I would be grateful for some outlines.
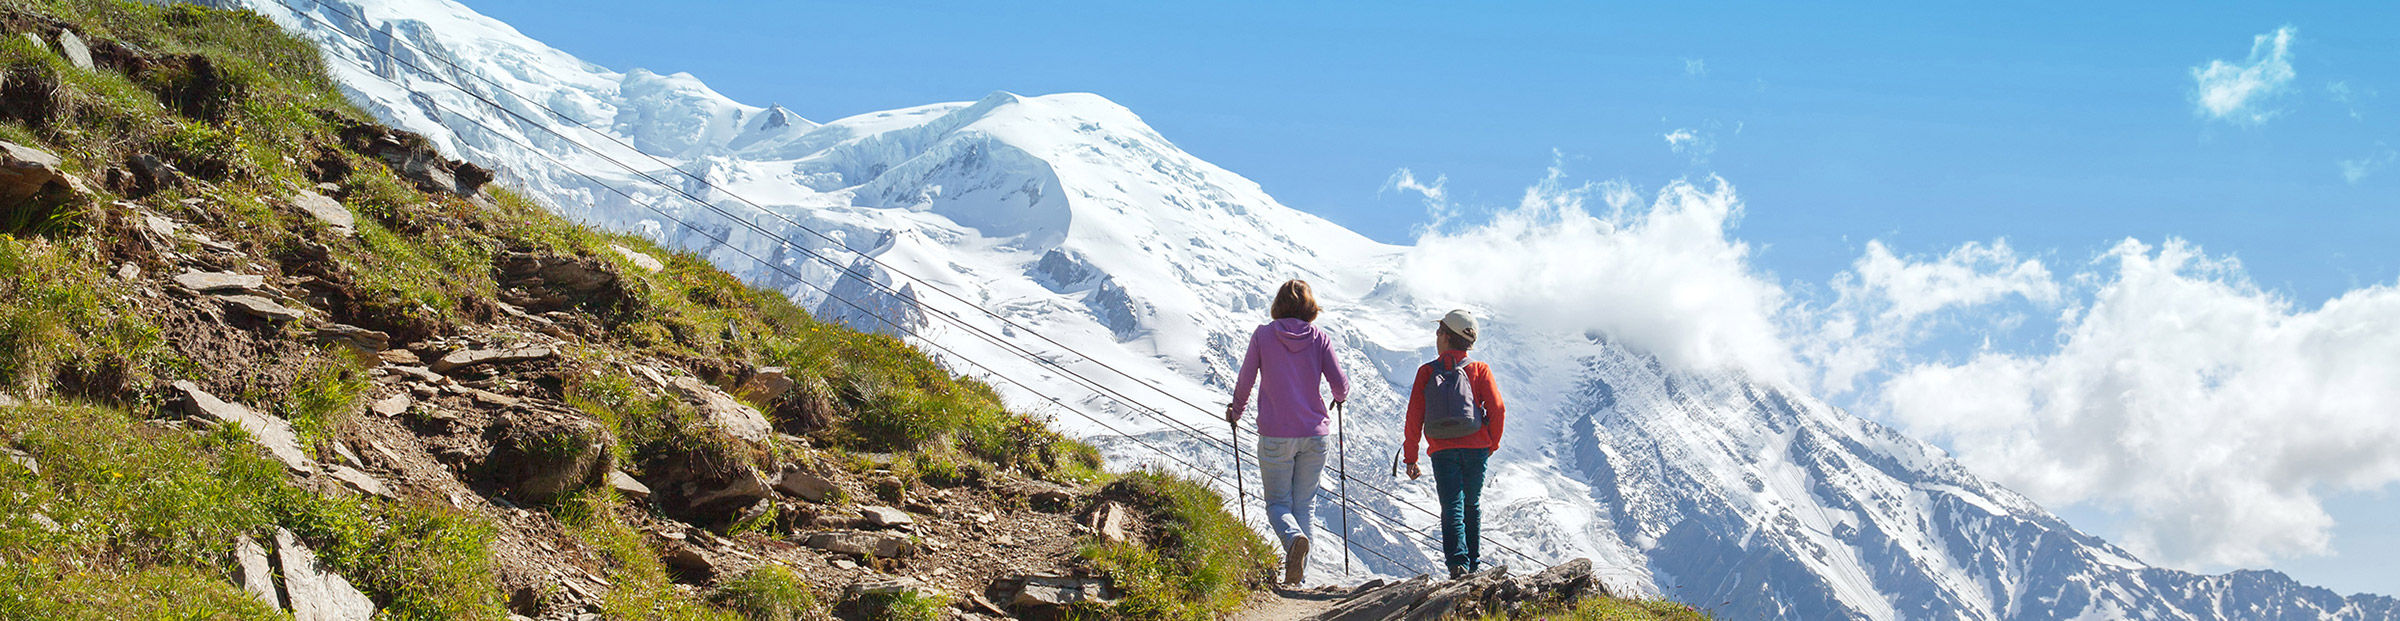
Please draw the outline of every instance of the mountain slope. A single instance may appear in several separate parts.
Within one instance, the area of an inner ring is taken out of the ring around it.
[[[1398,495],[1358,494],[1366,507],[1406,524],[1358,516],[1364,568],[1401,575],[1436,567],[1409,529],[1430,530],[1432,518],[1407,505],[1430,497],[1428,483],[1396,481],[1384,472],[1407,379],[1429,352],[1424,320],[1445,310],[1410,293],[1406,248],[1379,244],[1277,202],[1244,178],[1182,152],[1129,111],[1093,94],[989,97],[860,115],[815,125],[779,109],[732,103],[690,78],[598,69],[445,0],[309,4],[307,14],[269,0],[244,2],[321,45],[355,100],[390,123],[428,134],[450,152],[491,166],[569,216],[648,235],[701,254],[752,283],[781,290],[830,315],[941,347],[945,364],[992,381],[1015,404],[1067,403],[1048,412],[1125,464],[1154,463],[1224,473],[1227,445],[1181,433],[1180,425],[1220,433],[1208,410],[1230,389],[1232,368],[1276,281],[1308,278],[1327,299],[1326,323],[1360,387],[1351,404],[1352,475]],[[2124,551],[2076,530],[2020,496],[1971,475],[1937,449],[1827,405],[1793,386],[1732,371],[1677,367],[1606,336],[1551,332],[1499,308],[1480,355],[1495,363],[1512,398],[1512,434],[1496,461],[1488,534],[1532,558],[1495,554],[1510,563],[1592,556],[1619,592],[1655,592],[1735,617],[1989,618],[2262,616],[2392,618],[2393,600],[2376,596],[2336,597],[2268,571],[2206,576],[2148,567]],[[577,127],[479,82],[486,77],[595,129]],[[457,82],[534,120],[497,112],[443,81]],[[366,43],[331,30],[358,14],[376,26],[343,26]],[[571,138],[633,168],[632,172],[567,143]],[[1334,555],[1317,555],[1315,572],[1339,572]],[[425,73],[391,68],[416,53]],[[1340,513],[1324,506],[1318,524],[1339,524]],[[596,180],[560,171],[558,161],[589,172]]]

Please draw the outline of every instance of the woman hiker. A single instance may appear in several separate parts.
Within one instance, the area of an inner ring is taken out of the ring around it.
[[[1307,282],[1295,279],[1281,285],[1269,310],[1274,321],[1257,327],[1248,344],[1226,419],[1231,422],[1240,420],[1255,383],[1259,384],[1257,453],[1267,520],[1285,547],[1285,583],[1298,585],[1304,578],[1314,497],[1327,454],[1329,425],[1326,404],[1319,389],[1320,378],[1331,387],[1332,404],[1344,403],[1350,387],[1333,353],[1329,337],[1311,324],[1321,310]]]
[[[1435,325],[1438,359],[1421,366],[1416,374],[1405,419],[1403,452],[1409,479],[1419,479],[1418,442],[1422,435],[1432,460],[1441,509],[1445,561],[1452,578],[1476,571],[1480,562],[1480,499],[1488,457],[1498,446],[1503,430],[1505,406],[1487,364],[1465,359],[1477,340],[1476,319],[1464,310],[1452,310]]]

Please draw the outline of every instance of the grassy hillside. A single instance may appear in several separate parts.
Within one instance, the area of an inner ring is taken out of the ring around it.
[[[833,613],[842,585],[812,582],[812,572],[765,562],[737,574],[692,580],[660,558],[661,509],[588,482],[549,502],[504,502],[512,489],[474,488],[483,498],[443,499],[422,490],[479,483],[463,470],[456,481],[394,481],[404,491],[389,499],[290,474],[234,426],[193,424],[168,384],[181,380],[289,422],[313,459],[340,464],[366,431],[405,428],[364,410],[391,387],[389,359],[321,337],[322,325],[355,326],[389,335],[391,350],[546,330],[560,351],[539,370],[480,379],[474,394],[566,404],[585,421],[556,450],[595,449],[602,464],[645,478],[676,468],[776,470],[813,463],[915,489],[1021,478],[1088,489],[1110,482],[1094,450],[1004,406],[989,386],[951,374],[902,341],[817,321],[779,294],[747,287],[696,256],[561,221],[529,201],[492,187],[471,196],[439,191],[358,137],[387,135],[339,96],[314,49],[253,14],[97,0],[0,1],[0,139],[55,154],[80,191],[44,191],[7,207],[0,221],[0,394],[0,446],[23,458],[0,463],[0,618],[272,618],[278,614],[235,586],[230,560],[236,536],[267,539],[288,528],[394,618],[497,618],[561,596],[511,576],[527,567],[604,574],[611,591],[597,598],[606,615],[624,618],[816,618]],[[1091,545],[1092,569],[1125,578],[1128,597],[1095,613],[1200,619],[1234,605],[1266,572],[1268,547],[1223,512],[1214,493],[1173,476],[1135,475],[1153,531],[1184,537]],[[762,367],[782,367],[795,387],[756,406],[779,433],[760,440],[736,438],[705,422],[702,410],[628,371],[649,364],[731,390]],[[308,316],[295,322],[251,321],[169,283],[193,269],[258,274]],[[553,257],[609,275],[607,284],[533,317],[506,265],[523,256]],[[733,541],[768,551],[796,519],[775,507],[710,528]],[[300,191],[332,196],[357,217],[347,232],[294,210]],[[545,536],[595,567],[559,569],[508,551]],[[96,67],[78,67],[57,42],[65,31],[88,43]],[[658,257],[662,269],[645,269],[635,256]]]

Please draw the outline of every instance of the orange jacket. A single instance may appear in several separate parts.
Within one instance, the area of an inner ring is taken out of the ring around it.
[[[1443,439],[1422,438],[1424,411],[1423,390],[1435,368],[1433,363],[1421,365],[1415,377],[1406,415],[1403,450],[1404,462],[1411,464],[1417,463],[1420,438],[1427,442],[1426,453],[1456,448],[1473,448],[1496,449],[1502,436],[1505,417],[1505,405],[1488,366],[1480,361],[1470,361],[1463,369],[1477,404],[1485,408],[1486,422],[1476,433],[1457,438]],[[1467,356],[1465,351],[1447,350],[1440,353],[1440,359],[1454,364]]]

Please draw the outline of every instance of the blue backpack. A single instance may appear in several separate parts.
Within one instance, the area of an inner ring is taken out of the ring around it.
[[[1457,365],[1448,364],[1438,359],[1430,364],[1432,368],[1424,393],[1425,404],[1422,431],[1425,437],[1435,439],[1452,439],[1476,434],[1486,422],[1485,411],[1478,403],[1464,371],[1466,361],[1462,358]]]

